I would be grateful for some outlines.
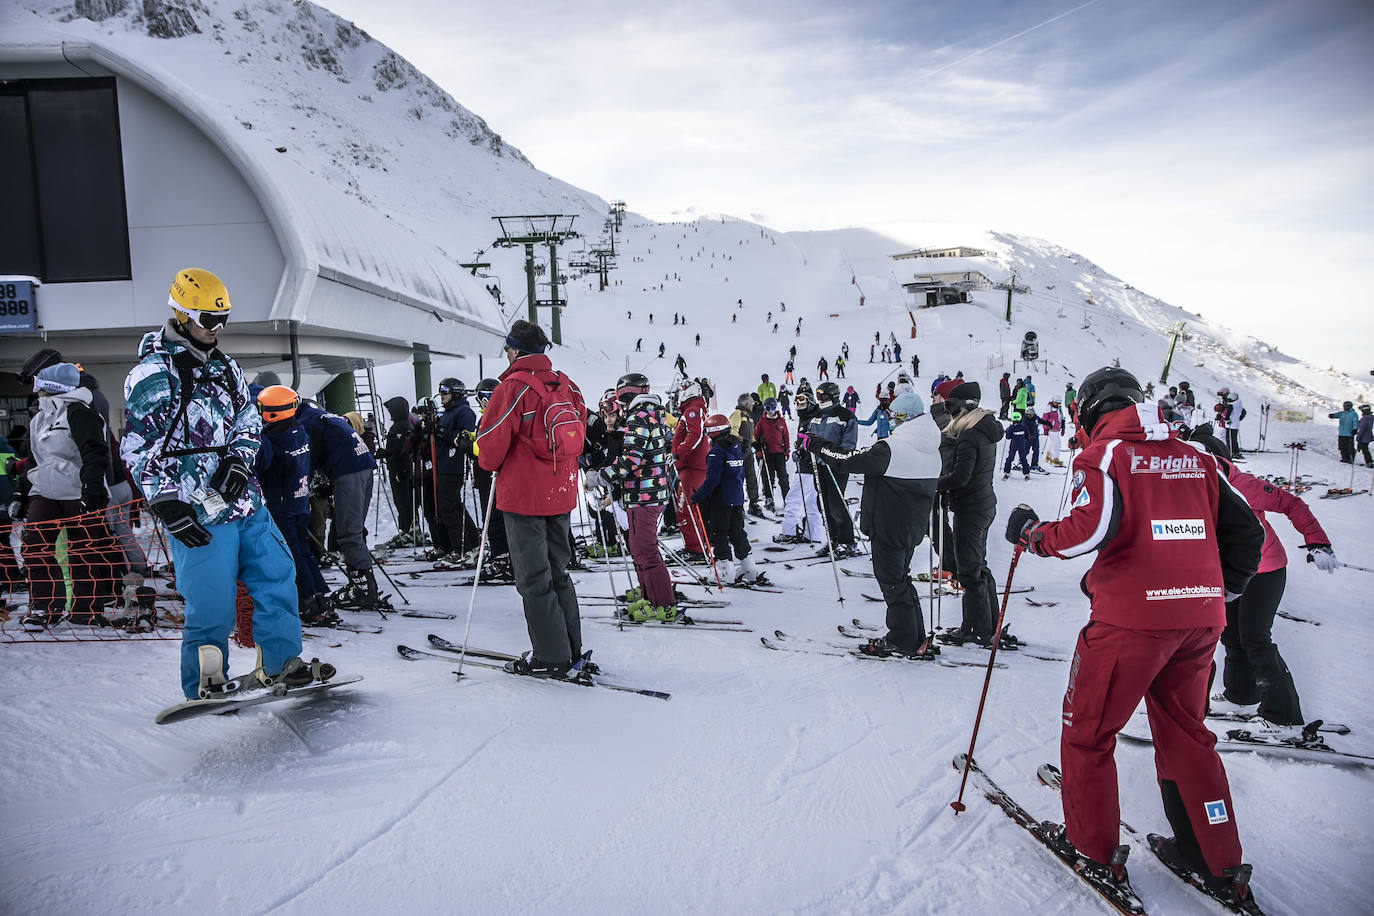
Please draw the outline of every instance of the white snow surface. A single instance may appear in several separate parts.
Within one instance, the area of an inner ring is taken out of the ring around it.
[[[400,660],[396,643],[426,648],[426,632],[461,641],[470,592],[433,577],[401,582],[411,606],[459,614],[454,622],[390,617],[381,636],[325,631],[304,648],[366,681],[326,696],[159,728],[152,715],[178,698],[176,643],[0,645],[0,747],[14,777],[0,785],[0,911],[18,913],[544,913],[1100,913],[1104,905],[972,789],[963,816],[950,810],[959,782],[950,760],[968,747],[983,671],[765,651],[757,640],[776,628],[826,641],[851,617],[882,623],[873,580],[839,577],[824,564],[763,567],[786,593],[725,592],[730,607],[696,615],[742,619],[755,633],[620,631],[594,618],[610,609],[590,599],[625,589],[624,574],[576,573],[586,642],[610,680],[672,692],[670,701],[526,680],[479,668],[458,682],[449,662]],[[1027,329],[1037,331],[1048,370],[1033,369],[1040,404],[1112,359],[1157,383],[1172,322],[1189,321],[1170,379],[1191,379],[1204,409],[1224,384],[1246,399],[1242,445],[1257,446],[1261,403],[1317,413],[1310,424],[1271,423],[1251,473],[1289,474],[1289,441],[1307,442],[1298,470],[1339,486],[1369,487],[1370,471],[1337,464],[1331,409],[1371,397],[1365,383],[1301,363],[1134,290],[1081,257],[1043,241],[940,223],[787,234],[728,217],[664,224],[629,215],[608,292],[576,279],[555,359],[593,399],[629,368],[667,385],[674,355],[716,383],[723,412],[766,371],[780,383],[788,345],[798,345],[797,373],[816,382],[815,361],[850,343],[849,379],[871,411],[874,387],[898,367],[866,361],[875,330],[921,356],[920,393],[938,370],[980,381],[989,404]],[[1374,807],[1370,772],[1247,754],[1226,755],[1240,832],[1261,904],[1276,914],[1368,912]],[[1374,688],[1369,677],[1369,574],[1345,568],[1330,576],[1303,562],[1297,533],[1281,519],[1274,523],[1291,557],[1284,610],[1322,625],[1276,620],[1275,633],[1311,717],[1346,722],[1355,731],[1330,743],[1374,754]],[[1057,759],[1060,705],[1068,664],[999,652],[975,756],[1037,817],[1060,819],[1059,799],[1035,780],[1036,765]],[[1077,583],[1089,562],[1023,558],[1015,576],[1045,608],[1013,595],[1006,610],[1011,629],[1040,653],[1068,656],[1089,609]],[[980,270],[1030,286],[1004,323],[1005,293],[978,292],[972,304],[909,312],[898,281],[943,265],[891,260],[889,255],[927,244],[966,244],[995,251]],[[509,152],[498,169],[475,157],[471,210],[434,206],[428,228],[451,252],[481,247],[487,212],[547,178]],[[1149,749],[1122,743],[1117,752],[1123,818],[1142,830],[1167,831]],[[1321,500],[1307,495],[1342,560],[1374,567],[1371,497]],[[472,620],[472,645],[518,652],[528,647],[518,596],[509,588],[480,588]],[[1010,507],[1026,501],[1048,518],[1059,514],[1064,476],[1000,481],[988,563],[1001,580],[1011,552],[1000,536]],[[1220,913],[1137,846],[1130,861],[1134,885],[1153,913]],[[374,205],[411,214],[421,165],[388,165],[388,173],[341,163]],[[169,60],[216,32],[166,42],[131,35],[134,14],[67,25],[153,46]],[[306,4],[244,3],[267,41]],[[433,377],[495,375],[504,363],[496,355],[435,363]],[[518,254],[491,253],[506,291],[523,290]],[[381,372],[380,393],[413,395],[408,366]],[[317,129],[320,148],[333,148],[355,112]],[[958,624],[957,602],[944,599],[939,622]],[[195,4],[236,22],[229,3]],[[762,548],[778,526],[750,525]],[[251,652],[234,651],[234,670],[250,666]],[[367,142],[407,143],[379,130]]]

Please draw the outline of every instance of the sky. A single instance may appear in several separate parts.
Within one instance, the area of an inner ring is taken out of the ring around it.
[[[1147,4],[1125,0],[937,0],[933,2],[668,2],[509,0],[498,8],[462,0],[326,0],[325,4],[410,60],[546,172],[654,218],[724,212],[790,231],[943,219],[1052,239],[1153,295],[1264,339],[1299,357],[1366,377],[1374,368],[1374,295],[1374,23],[1374,4],[1364,0],[1161,0]]]

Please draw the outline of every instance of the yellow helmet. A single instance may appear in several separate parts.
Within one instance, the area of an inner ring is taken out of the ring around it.
[[[179,324],[194,320],[206,329],[216,328],[227,322],[231,307],[228,292],[222,281],[212,271],[196,268],[186,268],[176,273],[170,286],[168,303],[172,310],[174,320]]]
[[[295,417],[300,401],[297,392],[288,386],[274,385],[263,389],[257,396],[258,409],[265,423],[271,423]]]

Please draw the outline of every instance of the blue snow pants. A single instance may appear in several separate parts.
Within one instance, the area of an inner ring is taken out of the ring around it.
[[[328,593],[329,589],[310,546],[309,513],[281,514],[273,518],[291,553],[295,564],[295,581],[299,600],[303,601],[312,595]]]
[[[188,548],[174,537],[168,538],[178,589],[185,598],[186,615],[181,654],[181,680],[185,697],[197,698],[200,673],[198,648],[203,645],[217,645],[224,658],[226,675],[229,669],[228,637],[235,623],[236,581],[242,581],[253,599],[253,638],[262,653],[264,671],[271,676],[280,673],[285,662],[301,653],[301,635],[295,579],[295,564],[285,541],[265,508],[260,508],[248,518],[207,526],[213,540],[206,547]]]

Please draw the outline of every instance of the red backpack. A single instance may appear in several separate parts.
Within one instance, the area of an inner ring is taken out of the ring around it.
[[[539,398],[539,404],[528,427],[522,420],[520,431],[530,444],[533,452],[541,461],[556,467],[559,463],[575,462],[582,453],[586,437],[586,412],[581,392],[566,374],[556,371],[556,380],[542,383],[531,371],[513,373],[507,379],[523,381]]]

